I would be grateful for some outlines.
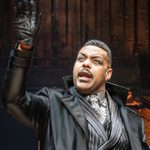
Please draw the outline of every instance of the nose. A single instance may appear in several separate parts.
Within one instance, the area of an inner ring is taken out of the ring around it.
[[[91,68],[91,63],[89,59],[87,59],[82,63],[84,64],[82,64],[84,68]]]

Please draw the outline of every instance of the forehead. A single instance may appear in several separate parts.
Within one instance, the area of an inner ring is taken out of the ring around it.
[[[83,55],[96,56],[101,56],[102,58],[102,56],[106,57],[107,54],[106,51],[101,48],[100,48],[96,46],[87,46],[83,47],[79,50],[78,55],[83,54]]]

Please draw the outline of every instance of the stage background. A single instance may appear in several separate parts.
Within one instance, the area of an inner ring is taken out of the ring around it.
[[[118,84],[133,88],[138,96],[147,96],[147,105],[149,104],[150,86],[150,0],[62,0],[64,1],[56,0],[40,0],[38,1],[42,15],[41,28],[36,42],[32,65],[29,73],[28,90],[33,91],[33,92],[44,86],[52,86],[63,87],[63,82],[62,77],[65,75],[72,74],[72,69],[76,54],[84,42],[90,39],[98,39],[107,43],[112,50],[113,58],[113,63],[114,73],[111,81]],[[36,149],[36,137],[33,130],[29,129],[16,121],[2,109],[0,109],[0,150],[32,150]],[[1,84],[7,64],[7,62],[10,50],[13,48],[16,38],[13,26],[13,8],[16,2],[15,0],[1,0],[0,3],[0,84]],[[149,132],[148,127],[150,124],[150,118],[146,116],[147,133]],[[149,113],[144,113],[144,117],[149,114]],[[149,133],[148,136],[150,140]]]

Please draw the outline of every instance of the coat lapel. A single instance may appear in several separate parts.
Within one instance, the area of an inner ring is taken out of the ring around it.
[[[133,150],[138,150],[136,149],[141,150],[142,150],[142,149],[141,145],[139,141],[138,128],[138,119],[134,112],[133,112],[127,108],[123,107],[120,108],[122,117],[125,124],[126,130],[128,134],[130,141],[131,149]]]
[[[71,96],[64,97],[61,99],[62,101],[71,113],[80,126],[84,132],[87,138],[88,138],[88,132],[87,121],[84,113],[82,109],[78,100],[74,96],[70,95]]]

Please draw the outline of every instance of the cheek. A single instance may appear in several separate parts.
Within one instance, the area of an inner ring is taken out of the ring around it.
[[[77,74],[78,71],[81,66],[81,64],[77,62],[75,62],[73,69],[73,74]]]
[[[94,75],[97,82],[103,81],[107,78],[107,74],[105,70],[96,70],[95,73],[95,75]]]
[[[75,75],[77,71],[77,69],[76,65],[74,65],[73,70],[73,75]]]
[[[76,63],[73,68],[73,79],[76,80],[77,76],[78,69],[78,65]]]

